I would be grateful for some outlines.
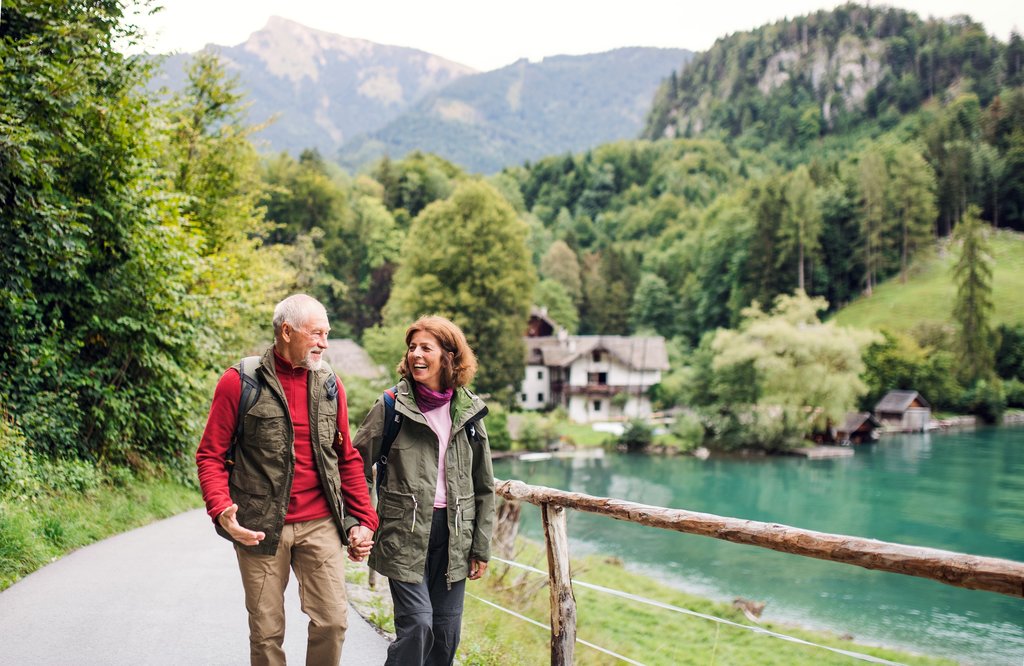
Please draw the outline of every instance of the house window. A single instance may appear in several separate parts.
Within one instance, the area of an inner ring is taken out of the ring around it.
[[[537,401],[540,402],[544,402],[544,394],[542,393],[538,393],[537,396]]]
[[[538,370],[537,373],[537,378],[538,380],[542,380],[543,378],[543,372],[542,370]]]
[[[607,372],[588,372],[587,375],[587,383],[590,385],[607,385]]]
[[[596,401],[593,401],[593,411],[597,412],[601,411],[602,405],[602,401],[598,400],[594,400]]]
[[[521,401],[525,403],[527,401],[528,397],[526,393],[522,393],[521,396]]]
[[[593,351],[592,354],[592,361],[596,363],[601,362],[602,358],[602,353],[599,351]]]

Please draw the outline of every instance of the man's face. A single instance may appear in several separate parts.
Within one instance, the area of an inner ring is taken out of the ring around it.
[[[307,317],[301,326],[294,328],[286,322],[282,330],[283,348],[279,353],[294,366],[303,367],[313,371],[319,370],[322,366],[322,354],[328,346],[327,338],[330,330],[328,319],[324,313],[317,313]]]

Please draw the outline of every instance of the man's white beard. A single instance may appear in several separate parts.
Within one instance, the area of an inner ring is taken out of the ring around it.
[[[321,370],[323,363],[322,354],[320,359],[314,361],[312,355],[314,350],[310,350],[302,361],[300,365],[307,368],[309,370],[315,372]]]

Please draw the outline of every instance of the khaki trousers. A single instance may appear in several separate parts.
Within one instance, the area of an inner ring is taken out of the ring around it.
[[[298,583],[302,610],[309,616],[306,661],[307,666],[327,666],[339,664],[346,629],[348,608],[344,578],[344,550],[336,525],[329,516],[321,519],[285,525],[276,553],[272,555],[253,554],[235,546],[245,593],[245,603],[249,619],[251,664],[281,666],[287,662],[282,647],[285,632],[284,593],[290,577],[289,568],[294,571]]]

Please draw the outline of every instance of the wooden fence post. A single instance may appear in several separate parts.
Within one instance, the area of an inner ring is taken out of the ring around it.
[[[551,614],[551,666],[568,666],[574,663],[574,650],[576,639],[576,603],[572,589],[567,532],[566,512],[563,507],[545,503],[541,505],[548,564]]]

